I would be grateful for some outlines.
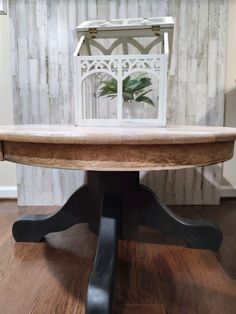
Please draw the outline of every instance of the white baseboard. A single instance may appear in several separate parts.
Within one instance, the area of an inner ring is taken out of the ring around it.
[[[0,198],[17,198],[17,186],[0,186]]]
[[[17,186],[0,186],[0,198],[17,198]],[[220,197],[224,198],[228,198],[235,197],[236,199],[236,185],[233,186],[229,185],[222,185],[220,188]]]
[[[236,199],[236,185],[222,185],[220,188],[220,197],[225,198],[232,198],[230,197],[234,198],[235,197]]]

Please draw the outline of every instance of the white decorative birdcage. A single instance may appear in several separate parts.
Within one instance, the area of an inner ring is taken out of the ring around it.
[[[172,48],[172,43],[174,22],[172,17],[158,17],[156,18],[143,18],[116,20],[88,21],[81,24],[76,28],[79,41],[74,54],[77,59],[77,77],[76,125],[83,126],[132,126],[145,125],[166,126],[167,88],[167,79],[170,62],[170,55]]]

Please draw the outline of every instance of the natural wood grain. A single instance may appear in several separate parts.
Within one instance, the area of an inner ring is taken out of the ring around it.
[[[179,214],[188,217],[199,218],[203,217],[212,219],[218,222],[224,234],[224,239],[220,252],[216,254],[205,250],[195,250],[181,247],[181,242],[158,232],[144,228],[140,228],[139,234],[130,241],[119,241],[119,260],[117,266],[117,271],[115,293],[115,314],[134,313],[146,314],[153,313],[186,313],[197,314],[201,313],[228,314],[234,314],[236,306],[236,248],[235,244],[236,202],[232,201],[218,206],[177,206],[173,208]],[[48,235],[45,243],[32,244],[14,243],[11,234],[11,227],[17,216],[31,212],[43,213],[52,212],[55,208],[32,207],[21,208],[12,203],[0,203],[0,289],[0,309],[3,314],[48,313],[83,314],[88,278],[91,269],[96,248],[96,236],[90,232],[85,224],[75,226],[66,231]]]
[[[145,304],[129,304],[124,306],[122,310],[122,314],[148,314],[165,314],[164,306],[160,304],[155,304],[151,305]],[[120,313],[118,308],[117,311],[115,310],[114,314],[119,313]]]
[[[200,143],[225,142],[236,140],[236,128],[222,127],[196,126],[170,126],[165,128],[149,127],[78,127],[67,125],[29,125],[8,126],[1,126],[0,131],[0,140],[5,141],[11,141],[39,143],[70,144],[125,144],[138,145],[143,144],[147,145],[152,144],[177,144]]]
[[[139,171],[144,170],[156,170],[176,168],[180,167],[183,168],[191,166],[207,165],[221,162],[232,158],[233,154],[234,142],[197,143],[187,144],[173,144],[143,145],[107,145],[103,144],[99,145],[75,144],[51,144],[37,143],[9,142],[3,142],[4,152],[4,159],[10,161],[30,165],[57,168],[107,171],[122,170],[122,171],[133,170]]]
[[[75,28],[78,24],[86,20],[97,19],[173,15],[176,19],[175,29],[176,33],[174,41],[174,66],[169,77],[168,100],[168,122],[174,124],[223,125],[223,111],[225,56],[225,45],[227,25],[227,0],[216,1],[212,0],[152,0],[148,1],[138,0],[114,1],[116,0],[48,1],[11,0],[9,4],[9,14],[11,22],[12,70],[15,122],[19,124],[26,123],[55,123],[62,124],[74,122],[73,112],[76,101],[74,89],[76,84],[75,67],[75,60],[72,56],[77,44]],[[156,191],[162,199],[174,203],[219,203],[219,194],[217,188],[221,179],[221,167],[217,165],[203,169],[190,169],[181,171],[151,172],[145,174],[146,183]],[[83,174],[79,172],[72,172],[60,170],[36,169],[29,167],[18,166],[19,196],[19,202],[25,204],[33,204],[46,203],[51,204],[62,203],[65,199],[78,185],[83,183]],[[105,106],[108,117],[110,113],[110,106]]]
[[[159,250],[159,255],[156,259],[156,262],[160,270],[159,275],[159,284],[162,303],[164,303],[166,311],[172,313],[220,313],[223,311],[226,313],[233,313],[236,303],[235,292],[236,294],[236,288],[235,281],[227,276],[217,260],[213,258],[212,253],[208,251],[192,250],[188,250],[184,248],[181,250],[170,247],[167,249]],[[183,292],[184,297],[181,296]],[[191,276],[191,281],[189,278]]]

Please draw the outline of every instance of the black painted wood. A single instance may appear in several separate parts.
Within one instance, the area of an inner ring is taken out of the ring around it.
[[[86,314],[108,314],[112,312],[112,307],[115,272],[115,267],[118,245],[120,222],[120,199],[115,195],[105,195],[102,202],[102,207],[98,240],[97,250],[94,265],[89,279],[86,309]]]
[[[55,213],[50,214],[46,215],[27,215],[21,218],[14,223],[12,228],[13,236],[16,242],[39,242],[43,240],[44,236],[48,234],[48,233],[62,231],[78,223],[88,222],[90,218],[89,206],[90,204],[88,190],[87,186],[84,186],[75,191],[63,207]]]
[[[196,248],[216,250],[219,248],[223,238],[223,236],[220,230],[217,225],[210,221],[199,220],[191,219],[185,219],[180,217],[171,211],[166,205],[162,203],[150,189],[145,186],[140,185],[140,203],[142,203],[141,219],[140,223],[147,226],[155,228],[174,236],[180,239],[185,241],[189,247]]]
[[[87,173],[87,184],[91,201],[92,202],[93,212],[92,219],[89,223],[90,229],[98,234],[99,226],[100,212],[96,210],[101,207],[101,201],[104,195],[119,195],[121,200],[120,209],[121,221],[121,230],[120,237],[127,238],[132,235],[138,232],[139,220],[139,213],[137,200],[137,195],[139,187],[139,172],[96,172],[92,171]]]
[[[64,230],[77,223],[88,222],[90,229],[99,234],[97,251],[94,265],[89,282],[87,300],[87,314],[106,314],[111,313],[113,294],[113,288],[118,240],[120,238],[127,238],[138,231],[139,224],[141,224],[159,229],[187,242],[190,247],[196,248],[213,249],[218,249],[222,240],[222,234],[218,227],[213,223],[200,220],[184,219],[173,213],[165,204],[161,203],[152,191],[139,183],[139,172],[87,172],[87,185],[82,187],[75,192],[61,209],[55,213],[50,215],[28,215],[15,222],[13,226],[13,236],[17,242],[38,242],[43,240],[44,236],[51,232],[56,232]]]

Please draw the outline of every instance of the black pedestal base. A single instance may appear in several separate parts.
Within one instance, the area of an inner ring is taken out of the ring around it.
[[[50,215],[28,215],[15,222],[13,226],[13,236],[17,242],[40,242],[48,233],[61,231],[66,229],[73,225],[84,222],[88,222],[90,229],[95,232],[99,233],[97,250],[94,265],[89,279],[87,299],[86,313],[89,314],[111,313],[112,306],[115,266],[118,244],[118,240],[122,238],[127,238],[137,232],[140,224],[161,230],[180,239],[186,241],[187,245],[193,248],[199,248],[216,250],[220,246],[222,239],[222,233],[216,225],[210,222],[181,218],[175,214],[167,207],[157,199],[154,193],[149,189],[139,183],[139,172],[87,172],[87,184],[75,192],[61,209],[55,213]]]

